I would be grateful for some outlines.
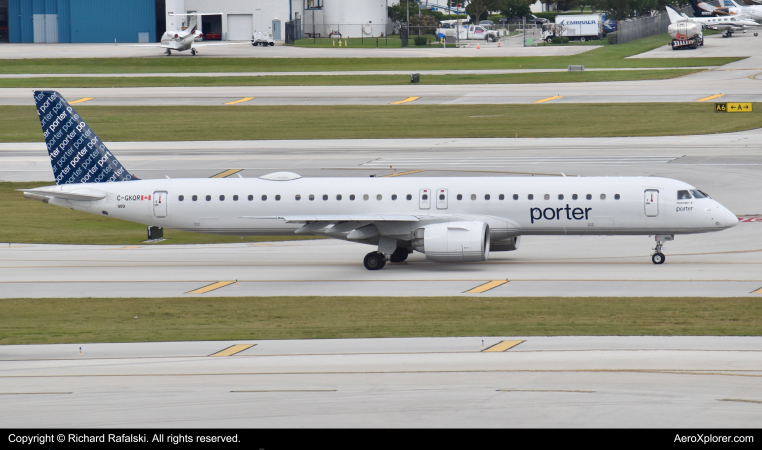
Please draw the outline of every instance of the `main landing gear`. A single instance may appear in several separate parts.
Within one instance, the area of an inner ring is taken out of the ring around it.
[[[399,263],[404,262],[412,251],[406,248],[397,248],[388,256],[381,252],[375,251],[366,255],[363,262],[366,269],[371,270],[379,270],[383,268],[388,260],[393,263]]]
[[[195,56],[197,54],[197,50],[194,48],[192,48],[191,51],[192,56]]]
[[[171,51],[172,50],[168,49],[165,51],[165,55],[167,56],[171,56]]]
[[[656,245],[654,249],[654,253],[652,256],[652,262],[655,264],[662,264],[665,262],[666,258],[662,251],[664,242],[674,240],[674,235],[656,235],[655,239],[656,241]]]

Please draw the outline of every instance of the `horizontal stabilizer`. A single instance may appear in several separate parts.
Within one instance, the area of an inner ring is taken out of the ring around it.
[[[43,200],[39,197],[56,198],[79,201],[88,201],[99,200],[105,198],[106,194],[101,191],[90,189],[79,189],[71,191],[64,191],[59,187],[40,187],[42,188],[28,189],[17,189],[17,191],[23,191],[25,197],[37,200]]]

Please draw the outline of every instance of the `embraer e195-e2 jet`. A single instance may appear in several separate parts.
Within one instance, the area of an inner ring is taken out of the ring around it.
[[[128,172],[67,102],[55,91],[34,91],[34,96],[57,185],[23,190],[25,197],[55,205],[149,225],[202,233],[245,236],[311,234],[376,246],[363,260],[367,270],[381,269],[388,262],[403,262],[413,250],[423,253],[427,260],[444,263],[487,261],[490,252],[517,250],[522,235],[655,235],[656,247],[651,260],[658,265],[665,261],[661,246],[676,235],[719,231],[735,226],[739,220],[730,211],[693,186],[674,179],[651,177],[519,177],[373,178],[304,178],[292,172],[277,172],[257,178],[152,179],[140,181]]]

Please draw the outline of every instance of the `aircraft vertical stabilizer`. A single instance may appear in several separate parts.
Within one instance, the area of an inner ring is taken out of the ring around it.
[[[34,98],[50,158],[55,179],[57,184],[86,183],[93,183],[136,180],[109,151],[103,143],[57,91],[34,91]]]

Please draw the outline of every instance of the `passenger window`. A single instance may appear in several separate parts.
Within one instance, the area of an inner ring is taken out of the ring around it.
[[[261,197],[262,201],[266,201],[267,199],[267,195],[262,195]]]
[[[485,200],[490,200],[491,196],[490,198],[490,194],[485,194]]]
[[[325,195],[325,193],[322,197],[323,200],[326,201],[328,200],[328,195]]]
[[[295,200],[297,201],[301,200],[301,195],[297,194],[296,196],[295,194]]]
[[[281,197],[280,195],[276,195],[275,198],[276,201],[280,201]]]
[[[444,194],[440,194],[439,196],[439,200],[445,200],[445,196]]]
[[[365,201],[369,200],[369,196],[368,194],[364,194],[363,196],[363,200],[367,200]]]
[[[518,200],[519,199],[519,195],[518,194],[514,194],[513,197],[514,200]]]
[[[601,194],[600,197],[601,200],[605,200],[606,199],[606,195],[605,194]]]
[[[457,200],[462,200],[463,197],[462,194],[458,194],[457,196]]]
[[[528,196],[528,200],[533,200],[534,197],[533,194],[529,194]]]
[[[617,200],[621,199],[620,198],[620,194],[615,194],[615,195],[614,199]]]
[[[587,200],[591,200],[592,199],[592,195],[591,194],[587,194],[586,197]]]
[[[234,195],[233,197],[233,201],[238,201],[239,197],[238,195]]]
[[[184,196],[182,195],[181,194],[178,198],[179,201],[183,201],[184,200]]]
[[[692,198],[692,197],[688,190],[680,190],[677,192],[677,196],[678,200],[687,200]]]
[[[471,200],[476,200],[477,196],[476,198],[476,194],[472,194],[471,196]]]
[[[690,190],[690,191],[694,198],[698,199],[707,197],[704,194],[697,190],[693,189],[694,190]]]
[[[549,200],[550,199],[550,195],[549,194],[545,194],[544,197],[545,200]]]
[[[337,194],[336,199],[338,201],[342,200],[342,196],[341,194]]]
[[[563,200],[564,199],[564,195],[563,194],[559,194],[558,197],[559,200]]]
[[[353,194],[351,194],[349,198],[351,200],[349,201],[354,201],[355,199],[355,195]]]
[[[578,199],[578,195],[577,194],[573,194],[572,198],[573,200],[577,200]]]
[[[206,201],[211,201],[211,195],[206,195]]]
[[[406,198],[408,201],[412,200],[412,196],[411,194],[407,194],[406,197]]]
[[[504,200],[505,198],[504,194],[500,194],[499,196],[499,200]]]
[[[393,194],[391,198],[392,200],[396,200],[397,199],[397,195],[395,194]]]
[[[249,201],[253,201],[253,195],[248,195],[248,199]]]
[[[220,201],[224,201],[225,200],[225,196],[224,195],[220,195],[219,198]]]
[[[310,201],[314,201],[315,197],[314,194],[310,194],[312,195],[309,195],[309,199]]]
[[[198,198],[197,195],[193,195],[192,197],[192,201],[197,201]]]
[[[378,201],[382,200],[382,196],[381,194],[377,194],[377,200],[380,200]],[[425,195],[424,197],[426,197]]]
[[[423,194],[422,196],[422,200],[428,200],[428,194]]]

